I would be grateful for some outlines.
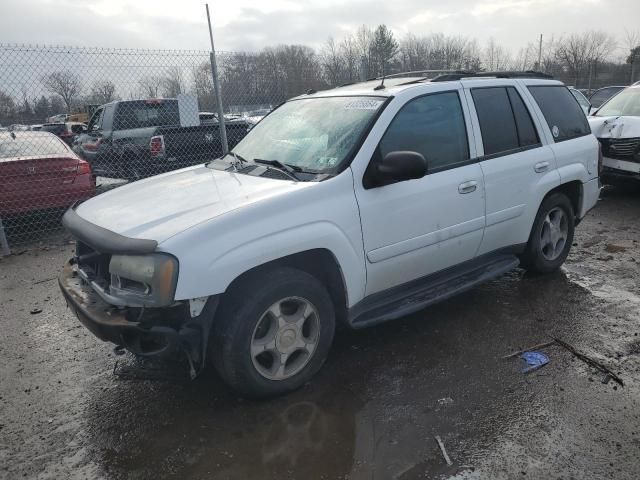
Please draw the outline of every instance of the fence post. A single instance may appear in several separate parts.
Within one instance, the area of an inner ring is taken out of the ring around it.
[[[223,111],[223,107],[220,88],[218,79],[213,36],[208,4],[206,4],[206,10],[211,46],[210,59],[213,81],[216,98],[218,118],[218,122],[223,155],[226,155],[229,151],[228,146],[227,135]]]
[[[1,217],[0,220],[0,256],[7,256],[11,254],[11,253],[6,235],[4,227],[2,221]]]

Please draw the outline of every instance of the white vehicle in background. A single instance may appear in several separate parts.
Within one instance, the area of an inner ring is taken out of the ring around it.
[[[589,99],[593,109],[599,108],[606,102],[621,91],[628,87],[627,86],[616,85],[612,86],[608,86],[600,88],[596,90],[590,94]]]
[[[610,99],[589,117],[589,121],[592,131],[601,144],[603,157],[603,170],[602,175],[604,179],[610,181],[618,177],[623,177],[640,179],[640,85],[635,85],[627,88]]]
[[[249,396],[275,396],[302,386],[323,366],[338,323],[359,329],[397,319],[480,284],[521,265],[532,272],[547,273],[557,270],[569,255],[575,227],[597,201],[600,189],[598,174],[599,147],[578,104],[563,84],[535,71],[444,75],[431,79],[419,77],[380,79],[300,96],[282,104],[262,120],[228,154],[211,162],[156,176],[107,192],[67,211],[62,222],[77,240],[76,254],[61,273],[60,286],[68,304],[83,324],[99,338],[122,346],[139,355],[162,355],[178,348],[188,357],[193,376],[209,361],[230,386]]]
[[[588,116],[592,107],[591,103],[589,101],[583,93],[576,89],[571,87],[567,87],[577,101],[582,109],[586,116]]]

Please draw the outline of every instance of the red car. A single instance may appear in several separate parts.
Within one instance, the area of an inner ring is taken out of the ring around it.
[[[40,131],[18,131],[14,132],[0,132],[0,217],[38,210],[67,207],[77,201],[87,199],[95,194],[95,181],[89,163],[79,158],[62,140],[52,133]]]

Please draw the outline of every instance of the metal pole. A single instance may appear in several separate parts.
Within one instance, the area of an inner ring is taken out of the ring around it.
[[[542,71],[541,61],[542,47],[542,40],[543,36],[544,35],[540,34],[539,44],[538,59],[538,70],[541,71]]]
[[[3,225],[1,217],[0,220],[0,256],[7,256],[11,254],[11,252],[5,232],[4,226]]]
[[[214,88],[216,98],[218,118],[218,122],[223,155],[226,155],[229,151],[228,146],[227,135],[223,111],[223,107],[220,88],[218,79],[213,36],[208,4],[206,4],[206,10],[211,46],[210,59]]]
[[[367,66],[367,62],[366,57],[362,54],[360,61],[360,81],[362,82],[366,81],[368,77]]]

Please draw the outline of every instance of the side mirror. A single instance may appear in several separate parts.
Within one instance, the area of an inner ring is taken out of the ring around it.
[[[392,151],[385,155],[377,166],[377,179],[384,185],[391,183],[422,178],[427,174],[428,169],[426,160],[422,154],[414,151]]]

